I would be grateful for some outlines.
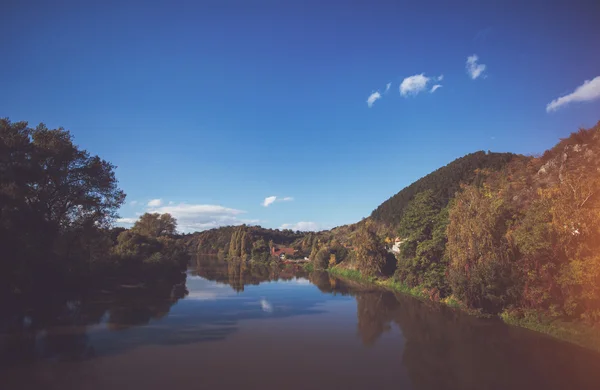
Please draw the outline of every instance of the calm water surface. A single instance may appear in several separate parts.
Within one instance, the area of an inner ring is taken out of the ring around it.
[[[162,284],[149,290],[127,286],[117,293],[111,292],[43,306],[36,310],[0,317],[0,389],[231,389],[235,388],[266,389],[372,389],[376,388],[419,389],[600,389],[600,355],[526,330],[510,327],[496,321],[477,319],[452,310],[405,296],[336,279],[325,273],[304,274],[288,269],[281,270],[202,260],[188,272],[185,285]]]

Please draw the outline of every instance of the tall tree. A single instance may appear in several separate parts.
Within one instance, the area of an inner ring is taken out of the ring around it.
[[[157,213],[144,213],[135,223],[131,230],[133,232],[138,234],[156,238],[162,236],[168,236],[176,234],[177,228],[177,222],[175,218],[168,213],[161,214]]]
[[[360,272],[367,276],[375,276],[380,274],[386,262],[386,253],[381,242],[373,231],[373,225],[370,221],[366,221],[359,229],[353,241],[356,257],[356,265]]]

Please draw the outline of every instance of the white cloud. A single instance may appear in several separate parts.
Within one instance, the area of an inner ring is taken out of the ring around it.
[[[438,76],[437,79],[438,81],[442,81],[444,77],[443,73],[442,75]]]
[[[162,205],[162,199],[151,199],[147,204],[148,207],[158,207]]]
[[[308,222],[303,221],[292,224],[282,224],[279,229],[290,229],[294,231],[317,231],[321,230],[319,226],[320,225],[315,222]]]
[[[381,98],[381,94],[377,91],[375,92],[374,92],[368,97],[367,102],[369,108],[372,107],[376,100],[380,99]]]
[[[135,218],[118,218],[116,221],[117,223],[127,225],[132,225],[138,220]]]
[[[391,82],[386,84],[385,93],[387,93],[391,87],[392,82],[391,84]]]
[[[400,85],[399,89],[402,96],[416,95],[421,92],[425,90],[427,85],[430,80],[431,79],[427,77],[422,73],[405,78]]]
[[[255,224],[260,221],[256,219],[244,219],[238,218],[246,211],[225,207],[218,205],[180,203],[180,204],[155,207],[149,207],[147,211],[154,213],[168,213],[177,219],[178,225],[178,230],[185,232],[201,231],[222,226],[249,224]]]
[[[437,84],[435,85],[431,88],[430,93],[432,93],[436,91],[438,89],[442,87],[442,86],[443,85]]]
[[[265,207],[267,207],[276,201],[277,197],[275,196],[270,196],[265,198],[262,204]]]
[[[479,58],[475,53],[467,58],[466,65],[466,70],[469,75],[472,79],[476,79],[482,75],[486,68],[486,65],[478,63]]]
[[[267,207],[272,204],[276,202],[292,201],[295,199],[292,197],[285,197],[279,198],[276,196],[270,196],[265,198],[262,204],[265,207]]]
[[[138,201],[136,200],[134,200],[129,203],[131,206],[134,206],[138,204]]]
[[[549,112],[554,111],[563,106],[573,102],[578,102],[591,101],[600,98],[600,75],[591,80],[585,80],[583,84],[579,86],[571,93],[553,100],[546,107],[546,111]]]

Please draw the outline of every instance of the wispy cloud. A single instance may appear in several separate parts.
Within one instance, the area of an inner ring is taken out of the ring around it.
[[[117,223],[127,225],[132,225],[138,220],[135,218],[118,218],[116,221]]]
[[[591,101],[600,98],[600,75],[591,80],[585,80],[583,84],[579,86],[571,93],[560,97],[547,104],[546,110],[548,112],[554,111],[561,107],[574,102],[580,102]]]
[[[165,206],[162,201],[158,202],[150,202],[144,211],[152,213],[168,213],[177,219],[178,225],[178,230],[182,232],[189,232],[200,231],[225,226],[248,224],[256,224],[260,222],[258,219],[249,219],[241,218],[245,211],[218,205],[181,203],[177,204],[170,202]],[[122,226],[129,227],[135,223],[138,218],[131,218],[127,217],[117,219],[117,223]],[[134,213],[139,217],[142,213]]]
[[[148,207],[157,207],[162,205],[162,199],[151,199],[147,204]]]
[[[441,75],[437,77],[438,82],[439,81],[442,81],[444,79],[444,75],[442,73]]]
[[[479,59],[477,55],[473,54],[467,58],[466,65],[466,69],[467,73],[472,79],[476,79],[481,76],[484,72],[486,68],[485,64],[478,64]]]
[[[270,197],[266,197],[262,203],[263,206],[266,207],[276,202],[280,202],[293,201],[294,199],[293,197],[289,197],[289,196],[280,198],[276,196],[268,196]]]
[[[434,84],[430,91],[430,93],[433,93],[438,89],[442,87],[442,85],[438,84],[435,85]]]
[[[138,201],[137,200],[133,200],[128,203],[132,206],[136,206],[138,203]]]
[[[391,82],[386,84],[385,93],[387,93],[391,87],[392,83]]]
[[[177,219],[179,230],[186,232],[199,231],[224,226],[246,224],[254,224],[260,221],[256,219],[241,219],[240,217],[245,211],[218,205],[202,204],[195,204],[179,203],[179,204],[154,207],[149,207],[148,211],[162,214],[167,212]]]
[[[270,196],[265,198],[262,204],[265,207],[267,207],[276,201],[277,197],[275,196]]]
[[[367,102],[369,108],[372,107],[376,100],[380,99],[381,97],[381,93],[380,95],[379,91],[375,91],[377,92],[374,92],[368,97]]]
[[[399,89],[402,96],[406,97],[412,95],[416,95],[421,92],[426,90],[427,85],[431,79],[427,77],[422,73],[405,78],[400,85]]]
[[[318,231],[323,229],[319,224],[315,222],[305,221],[295,223],[291,224],[290,223],[282,224],[279,229],[290,229],[294,231]]]

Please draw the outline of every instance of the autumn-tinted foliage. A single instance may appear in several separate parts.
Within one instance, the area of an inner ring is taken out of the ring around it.
[[[185,240],[190,248],[198,254],[214,254],[222,257],[241,258],[248,260],[253,259],[259,261],[266,261],[270,259],[269,252],[269,243],[273,243],[286,246],[291,246],[295,241],[303,238],[306,233],[298,232],[287,229],[283,230],[263,228],[259,226],[252,226],[242,225],[240,226],[228,226],[195,233],[186,237]]]
[[[600,177],[600,125],[588,130],[581,130],[561,142],[541,158],[525,163],[512,163],[504,171],[488,175],[483,187],[467,186],[461,191],[450,214],[447,251],[451,260],[449,271],[453,292],[471,306],[495,311],[508,310],[526,313],[530,311],[542,312],[546,315],[571,319],[578,318],[597,323],[600,319]]]
[[[477,170],[484,168],[496,170],[502,168],[517,156],[511,153],[487,153],[480,151],[457,159],[445,166],[425,176],[406,187],[376,208],[371,214],[371,218],[375,221],[396,228],[400,222],[405,209],[416,194],[425,191],[431,191],[431,194],[442,207],[446,205],[460,187],[460,183],[472,183],[478,180]]]

